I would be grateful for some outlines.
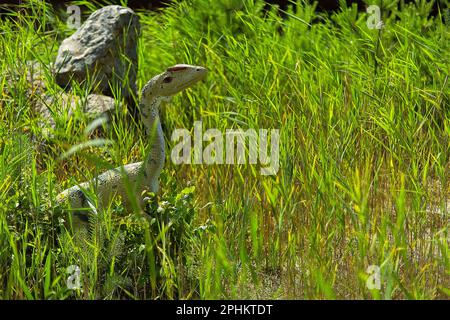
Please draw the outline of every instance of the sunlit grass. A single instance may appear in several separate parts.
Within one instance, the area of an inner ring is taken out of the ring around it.
[[[320,15],[301,1],[296,13],[289,11],[286,19],[281,19],[274,9],[264,13],[262,1],[207,1],[193,0],[176,3],[160,12],[138,12],[142,29],[139,50],[138,88],[171,64],[188,63],[208,67],[209,73],[206,81],[173,98],[161,113],[169,152],[174,143],[169,138],[175,128],[193,128],[194,121],[202,120],[204,129],[216,128],[223,132],[231,128],[280,129],[280,170],[276,176],[262,176],[257,165],[173,165],[168,155],[161,179],[160,201],[167,200],[165,215],[156,214],[156,207],[149,209],[155,215],[152,223],[131,212],[124,212],[119,199],[99,216],[84,239],[74,239],[59,220],[68,218],[53,207],[58,192],[113,167],[142,160],[149,142],[142,127],[134,123],[123,105],[109,123],[100,123],[97,131],[90,127],[91,119],[78,109],[70,118],[66,112],[55,112],[55,128],[43,127],[32,106],[39,94],[28,96],[25,75],[9,83],[10,70],[22,70],[27,60],[37,60],[47,64],[54,61],[60,41],[73,32],[66,27],[63,16],[50,10],[42,1],[30,1],[28,14],[18,13],[1,21],[0,51],[2,96],[0,102],[0,298],[26,299],[111,298],[146,299],[188,298],[389,299],[428,299],[449,297],[450,285],[449,237],[450,183],[449,32],[442,16],[428,17],[429,9],[423,0],[385,15],[382,32],[366,28],[367,15],[350,6],[330,15]],[[82,273],[83,291],[68,289],[66,268],[78,264]],[[373,264],[381,267],[381,290],[368,290],[366,269]],[[48,73],[44,78],[50,91],[60,91]],[[73,89],[79,96],[86,96],[87,86]]]

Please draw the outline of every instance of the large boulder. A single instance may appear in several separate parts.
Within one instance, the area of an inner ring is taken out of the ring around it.
[[[92,87],[95,91],[113,97],[110,87],[119,89],[125,99],[129,100],[132,95],[136,94],[136,74],[138,65],[137,50],[137,42],[140,31],[140,24],[137,15],[129,8],[116,5],[110,5],[93,12],[80,28],[72,35],[64,40],[61,45],[54,65],[57,83],[66,89],[72,80],[82,83],[88,79],[93,82]]]
[[[55,115],[67,112],[70,117],[77,108],[86,114],[87,118],[94,119],[101,116],[108,116],[116,111],[116,102],[112,97],[99,94],[91,93],[86,96],[81,97],[76,95],[72,92],[65,92],[61,90],[50,90],[48,81],[52,79],[55,73],[54,66],[50,64],[47,66],[37,61],[27,61],[23,64],[19,64],[13,68],[8,68],[5,73],[6,81],[6,85],[4,89],[4,94],[6,98],[11,98],[17,96],[20,91],[24,93],[28,101],[30,108],[34,115],[40,118],[39,126],[55,128]],[[19,84],[22,76],[26,78],[25,86]],[[118,109],[122,107],[121,103],[117,102]]]
[[[12,66],[8,66],[5,71],[4,76],[6,80],[6,85],[3,89],[5,94],[14,97],[21,93],[19,92],[25,93],[27,98],[31,99],[35,96],[44,94],[48,90],[47,78],[50,78],[54,76],[54,72],[53,65],[43,66],[39,61],[26,61],[25,63],[19,62]],[[25,75],[26,83],[25,87],[20,85],[21,80]]]
[[[116,108],[116,103],[114,99],[108,96],[96,94],[90,94],[83,98],[66,92],[60,92],[56,94],[52,94],[46,93],[32,105],[34,113],[38,114],[42,121],[40,125],[44,127],[50,127],[55,128],[55,122],[53,113],[61,114],[63,112],[67,112],[69,117],[75,112],[75,109],[80,109],[88,118],[93,119],[103,116],[107,116],[109,119],[109,115],[115,112]],[[120,102],[117,107],[121,108]]]

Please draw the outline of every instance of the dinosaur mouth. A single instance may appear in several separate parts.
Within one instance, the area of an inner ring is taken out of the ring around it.
[[[189,87],[190,87],[196,83],[202,80],[206,77],[206,73],[202,74],[197,77],[192,79],[193,80],[188,81],[184,84],[181,86],[180,90],[183,90],[188,88]]]

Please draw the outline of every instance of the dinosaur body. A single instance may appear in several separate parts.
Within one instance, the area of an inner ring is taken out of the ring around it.
[[[175,65],[150,80],[143,88],[139,105],[142,121],[150,138],[150,149],[147,157],[144,161],[130,164],[107,171],[93,179],[67,189],[57,196],[58,204],[68,203],[73,215],[74,225],[82,224],[88,221],[88,214],[108,205],[113,197],[120,196],[126,209],[131,209],[131,201],[130,196],[135,197],[137,205],[142,207],[142,191],[146,190],[157,193],[159,185],[159,176],[164,164],[165,154],[164,139],[159,116],[159,106],[162,100],[184,90],[205,77],[206,69],[198,66],[182,65]],[[89,196],[90,191],[95,193],[98,201],[96,206]]]

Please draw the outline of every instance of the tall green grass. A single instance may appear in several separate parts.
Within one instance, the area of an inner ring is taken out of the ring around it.
[[[138,88],[168,66],[181,62],[205,66],[210,71],[206,81],[175,97],[161,112],[169,152],[174,143],[169,139],[174,128],[192,128],[195,120],[202,120],[204,128],[280,129],[280,170],[276,176],[261,176],[257,165],[173,165],[168,155],[161,179],[161,193],[149,202],[150,219],[144,220],[133,212],[125,212],[118,199],[91,224],[92,230],[77,241],[62,221],[68,218],[54,207],[56,193],[112,167],[142,160],[149,142],[140,125],[133,122],[122,104],[110,123],[90,131],[90,119],[80,111],[69,117],[65,112],[55,112],[55,129],[43,128],[31,106],[35,97],[24,94],[29,85],[23,75],[8,83],[11,68],[23,73],[26,60],[54,61],[59,43],[73,31],[66,29],[63,13],[55,12],[42,1],[32,0],[25,5],[28,11],[12,13],[12,19],[1,20],[0,52],[2,93],[0,110],[0,298],[11,299],[168,299],[255,298],[319,299],[448,299],[450,292],[449,232],[450,184],[449,32],[442,11],[435,17],[429,17],[431,6],[424,0],[395,9],[395,0],[383,14],[384,29],[370,31],[366,25],[367,15],[350,6],[330,15],[317,13],[314,6],[298,0],[297,12],[288,9],[283,20],[273,8],[265,12],[263,1],[210,1],[190,0],[177,2],[158,12],[138,11],[142,28],[139,50]],[[377,264],[381,269],[381,290],[369,290],[366,285],[368,266]],[[82,290],[68,289],[66,268],[72,265],[80,266]],[[49,73],[45,77],[49,91],[60,91]],[[90,87],[77,87],[75,92],[83,97]],[[73,146],[84,145],[81,150],[61,156]],[[91,11],[96,6],[78,0]]]

